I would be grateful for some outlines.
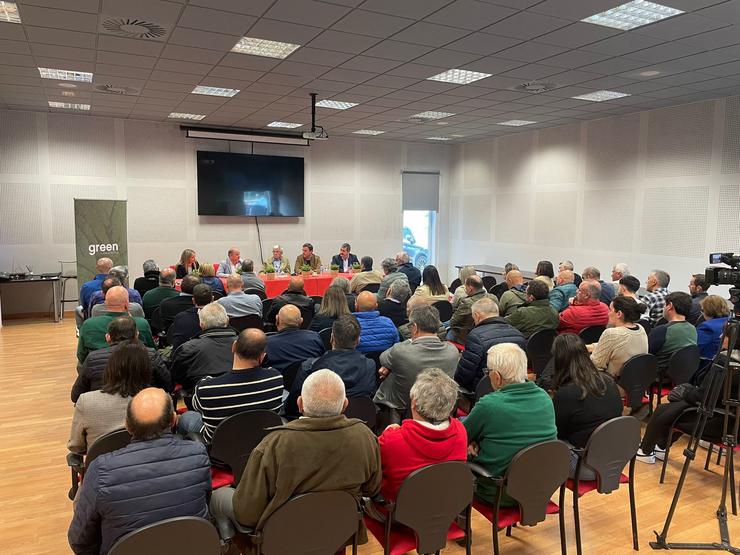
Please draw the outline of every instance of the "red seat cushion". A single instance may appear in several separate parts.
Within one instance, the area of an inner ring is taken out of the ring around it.
[[[598,485],[597,480],[590,480],[586,481],[580,480],[578,486],[578,496],[580,497],[589,492],[597,489]],[[566,482],[566,486],[569,490],[574,491],[574,480],[569,478]],[[620,483],[629,483],[629,478],[624,474],[620,474]]]
[[[211,469],[212,489],[214,490],[226,486],[232,486],[235,482],[233,474],[229,470],[217,467],[212,466]]]
[[[670,393],[673,388],[669,386],[663,385],[660,389],[660,393],[661,397],[665,397],[666,396]],[[654,385],[652,385],[650,390],[652,394],[657,395],[658,393],[658,386]]]
[[[519,506],[514,507],[502,507],[499,509],[498,528],[501,529],[512,525],[521,521],[521,512]],[[473,508],[485,517],[488,521],[493,522],[493,506],[476,499],[473,501]],[[559,506],[551,501],[549,501],[546,510],[546,514],[554,514],[559,512]]]
[[[622,397],[623,405],[624,406],[630,406],[630,402],[628,398],[624,397],[623,399]],[[647,404],[649,403],[649,399],[647,396],[643,396],[641,402],[642,405]]]
[[[469,414],[460,408],[458,407],[457,406],[455,414],[455,418],[460,418],[468,415]]]
[[[409,528],[400,524],[394,524],[391,530],[390,541],[391,547],[389,551],[391,555],[401,555],[410,552],[415,551],[417,547],[416,538],[414,532]],[[381,545],[385,546],[384,541],[384,533],[385,535],[384,523],[365,515],[364,520],[367,528]],[[463,538],[466,532],[453,522],[448,531],[447,538],[448,541]]]
[[[448,342],[450,343],[454,346],[461,352],[462,352],[465,350],[465,346],[462,344],[456,342],[450,341]]]

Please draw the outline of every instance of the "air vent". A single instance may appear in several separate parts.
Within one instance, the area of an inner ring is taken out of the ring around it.
[[[95,90],[101,92],[118,95],[137,96],[139,95],[140,91],[133,87],[129,87],[121,86],[110,84],[101,84],[94,87]]]
[[[533,82],[528,82],[515,86],[514,89],[520,91],[529,93],[536,94],[552,90],[558,87],[553,83],[546,83],[535,81],[531,81]]]
[[[130,38],[156,40],[160,40],[167,34],[167,30],[162,26],[156,23],[149,21],[132,18],[112,17],[107,18],[102,17],[101,32],[112,34],[123,37]]]

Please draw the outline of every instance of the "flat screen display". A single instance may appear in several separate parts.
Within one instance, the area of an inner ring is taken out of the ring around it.
[[[299,157],[272,156],[217,152],[197,151],[198,198],[198,215],[304,217],[304,159]]]

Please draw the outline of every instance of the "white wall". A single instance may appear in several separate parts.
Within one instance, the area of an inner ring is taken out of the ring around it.
[[[450,264],[483,263],[503,266],[508,260],[517,263],[522,269],[533,270],[538,260],[573,259],[577,272],[587,265],[596,265],[608,281],[612,264],[625,261],[643,283],[650,269],[661,268],[672,274],[671,289],[686,290],[691,273],[704,272],[709,252],[728,251],[740,252],[740,96],[498,137],[488,141],[454,146],[452,160]]]
[[[201,261],[221,261],[230,245],[240,246],[243,256],[260,259],[254,219],[197,216],[196,149],[251,152],[251,143],[187,140],[177,124],[48,113],[0,111],[0,271],[31,265],[35,272],[59,271],[58,259],[75,260],[73,198],[115,198],[128,200],[129,264],[133,278],[141,274],[141,262],[150,257],[162,265],[176,263],[183,248],[195,248]],[[255,144],[253,153],[305,156],[305,218],[260,220],[263,254],[268,257],[273,242],[282,244],[292,264],[303,242],[310,241],[326,263],[346,240],[356,254],[373,256],[378,266],[381,258],[395,254],[401,248],[401,173],[404,169],[441,171],[442,207],[449,203],[449,147],[444,145],[341,138],[314,142],[310,148]],[[43,289],[3,288],[2,307],[4,314],[47,311],[51,301]],[[448,266],[446,239],[449,235],[446,211],[442,210],[439,220],[438,258],[443,269]]]

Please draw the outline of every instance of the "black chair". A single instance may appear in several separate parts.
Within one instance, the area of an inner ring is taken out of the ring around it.
[[[475,394],[475,401],[477,402],[479,399],[493,391],[492,385],[489,377],[484,371],[484,375],[478,383],[476,387]]]
[[[624,364],[616,383],[625,391],[624,405],[629,407],[633,413],[641,408],[643,404],[643,400],[652,383],[657,379],[657,358],[651,354],[640,354],[632,357]]]
[[[267,299],[267,298],[262,300],[262,304],[263,306],[262,310],[263,320],[266,324],[269,322],[267,318],[268,315],[272,304],[272,299]]]
[[[632,531],[633,549],[639,551],[634,486],[634,477],[635,457],[640,444],[640,422],[632,416],[621,416],[603,423],[593,431],[584,449],[574,450],[579,456],[573,479],[567,480],[566,487],[573,492],[573,506],[577,553],[581,555],[582,551],[578,500],[580,496],[594,490],[604,494],[608,494],[618,489],[621,483],[628,483]],[[580,481],[580,474],[584,464],[592,469],[596,476],[596,480]],[[629,462],[629,472],[626,477],[622,471]]]
[[[332,327],[322,329],[318,332],[321,339],[324,345],[325,350],[329,351],[332,347],[331,346],[331,341]]]
[[[642,319],[637,322],[637,324],[644,328],[646,335],[649,335],[652,329],[652,327],[649,321],[650,320],[646,320]]]
[[[348,397],[348,405],[344,413],[347,418],[356,418],[362,420],[371,430],[376,431],[377,419],[377,408],[372,399],[368,397]]]
[[[466,555],[471,554],[471,505],[473,500],[475,480],[471,472],[463,462],[452,461],[430,465],[417,469],[405,478],[399,490],[395,502],[384,502],[385,514],[378,512],[371,501],[365,501],[366,513],[364,520],[368,529],[384,548],[384,555],[409,552],[415,550],[421,554],[438,554],[449,540],[465,539]],[[460,528],[454,521],[461,512],[465,514],[465,528]]]
[[[578,334],[581,338],[587,345],[598,342],[602,334],[605,330],[607,326],[599,325],[595,325],[593,326],[589,326],[581,330]]]
[[[263,300],[267,299],[266,292],[263,290],[255,288],[248,288],[244,290],[245,295],[246,294],[253,294],[259,296],[261,300]]]
[[[131,440],[131,436],[127,430],[123,429],[110,432],[98,438],[88,449],[85,455],[83,465],[82,455],[70,453],[66,456],[68,464],[71,468],[71,486],[68,495],[71,500],[74,500],[87,468],[99,456],[117,450],[128,445]]]
[[[313,305],[305,308],[301,307],[300,310],[301,316],[303,320],[301,325],[301,329],[308,329],[310,325],[315,313]]]
[[[376,366],[376,370],[379,370],[381,366],[380,360],[380,355],[381,355],[383,351],[372,351],[374,352],[369,352],[363,353],[365,357],[370,359],[374,361]]]
[[[497,283],[497,281],[495,277],[490,275],[484,275],[481,279],[484,287],[487,291],[491,292],[490,291]]]
[[[547,514],[559,514],[561,553],[566,555],[566,544],[563,511],[565,491],[565,483],[568,477],[570,456],[568,445],[558,440],[551,440],[527,447],[515,453],[504,477],[494,477],[483,468],[473,463],[467,464],[479,480],[489,480],[497,486],[497,495],[494,503],[490,503],[476,496],[472,507],[491,522],[494,554],[499,555],[498,531],[502,528],[507,528],[506,536],[511,536],[511,527],[519,523],[528,526],[533,526],[544,520]],[[501,500],[504,492],[519,504],[514,507],[501,507]],[[550,499],[559,488],[559,504],[553,503]]]
[[[261,316],[256,314],[252,314],[244,316],[231,318],[229,320],[229,325],[239,333],[248,328],[254,328],[262,330],[264,326],[263,321]]]
[[[376,293],[379,291],[380,285],[379,283],[369,283],[363,287],[361,291],[366,291],[374,293]]]
[[[188,516],[172,518],[148,525],[127,534],[118,539],[107,555],[140,555],[145,554],[172,555],[219,555],[221,551],[220,541],[217,529],[208,521],[197,517]]]
[[[531,335],[526,346],[526,354],[533,373],[539,376],[540,374],[552,357],[552,345],[556,336],[556,330],[541,330]]]
[[[452,306],[450,302],[445,300],[440,300],[431,304],[438,310],[441,322],[446,322],[450,320],[453,314],[453,310]]]
[[[500,300],[502,295],[509,289],[507,284],[504,280],[494,286],[489,292],[494,295]]]
[[[284,385],[284,389],[290,391],[297,375],[300,370],[301,365],[304,361],[297,361],[292,363],[282,372]]]
[[[277,413],[266,410],[254,410],[235,414],[223,420],[216,429],[212,438],[210,450],[210,456],[216,463],[212,471],[212,485],[214,489],[225,485],[238,484],[252,451],[269,432],[268,428],[283,425],[282,419]],[[229,472],[219,469],[218,465],[224,465],[228,467]]]
[[[312,295],[311,297],[313,301],[314,304],[322,305],[321,304],[323,300],[323,297],[319,295]]]
[[[449,291],[454,294],[455,290],[462,284],[461,279],[457,278],[452,281],[452,282],[449,287]]]
[[[212,292],[213,300],[215,301],[219,299],[224,297],[224,293],[215,290],[213,291]]]
[[[657,396],[657,404],[662,403],[662,397],[666,396],[674,386],[684,383],[689,383],[692,377],[698,368],[700,361],[700,351],[697,345],[691,345],[682,348],[673,353],[670,358],[668,365],[664,372],[659,372],[656,381],[651,385],[649,398],[651,408],[655,396]]]

